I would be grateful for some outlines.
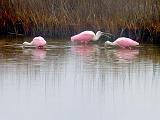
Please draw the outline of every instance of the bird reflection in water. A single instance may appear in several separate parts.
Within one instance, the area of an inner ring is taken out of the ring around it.
[[[24,52],[22,52],[26,55],[31,55],[31,57],[32,59],[38,61],[43,60],[47,57],[46,56],[47,51],[44,49],[24,49]]]
[[[96,50],[96,46],[90,45],[76,45],[78,46],[73,46],[71,49],[71,51],[75,54],[82,56],[87,56],[91,54]]]
[[[115,52],[115,56],[120,60],[129,60],[129,61],[137,58],[139,54],[139,49],[117,49]]]

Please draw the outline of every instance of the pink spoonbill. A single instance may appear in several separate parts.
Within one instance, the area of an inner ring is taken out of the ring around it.
[[[88,43],[90,41],[97,41],[103,33],[104,32],[99,31],[98,30],[96,34],[92,31],[84,31],[80,33],[71,37],[71,41],[75,42],[73,41],[83,43]]]
[[[46,44],[46,42],[43,37],[39,36],[37,37],[36,37],[30,42],[25,42],[23,43],[24,47],[30,47],[43,48]]]
[[[112,46],[117,46],[123,48],[129,48],[134,47],[139,45],[139,43],[129,38],[123,37],[121,37],[117,39],[113,42],[107,41],[105,42],[105,46],[109,46],[107,45]]]

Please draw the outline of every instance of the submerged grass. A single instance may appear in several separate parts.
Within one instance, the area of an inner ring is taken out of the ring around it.
[[[139,34],[136,30],[144,31],[147,30],[151,34],[159,34],[160,30],[160,1],[158,0],[99,0],[42,0],[2,0],[1,3],[2,7],[1,8],[1,13],[3,16],[0,20],[6,23],[4,24],[3,22],[1,27],[7,28],[6,32],[16,33],[20,32],[26,35],[34,35],[41,34],[49,36],[66,36],[74,34],[75,32],[79,32],[86,29],[95,31],[100,30],[104,30],[102,31],[108,32],[119,35],[122,31],[127,29],[128,32],[134,32],[135,34]]]

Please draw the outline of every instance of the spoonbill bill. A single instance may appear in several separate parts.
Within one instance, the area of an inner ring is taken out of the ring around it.
[[[101,36],[102,34],[103,36],[103,32],[99,31],[98,30],[96,34],[92,31],[84,31],[80,33],[71,37],[71,41],[76,42],[84,43],[88,43],[90,41],[97,41]]]
[[[129,38],[123,37],[121,37],[117,39],[113,42],[107,41],[105,42],[105,46],[117,46],[123,48],[127,48],[134,47],[139,45],[139,43]]]
[[[46,42],[43,37],[39,36],[37,37],[36,37],[30,42],[25,42],[23,43],[24,47],[28,46],[26,47],[32,47],[33,46],[37,48],[43,48],[46,44]]]

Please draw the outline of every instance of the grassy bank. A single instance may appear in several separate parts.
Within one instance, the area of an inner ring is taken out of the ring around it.
[[[13,34],[35,35],[39,35],[57,37],[63,36],[64,37],[70,36],[83,30],[91,30],[95,31],[100,30],[112,33],[119,36],[120,34],[124,36],[131,37],[140,40],[155,39],[159,38],[160,26],[160,1],[158,0],[97,0],[44,0],[6,0],[2,0],[1,4],[2,4],[1,10],[2,18],[0,18],[2,22],[1,29],[5,30],[6,33]]]

